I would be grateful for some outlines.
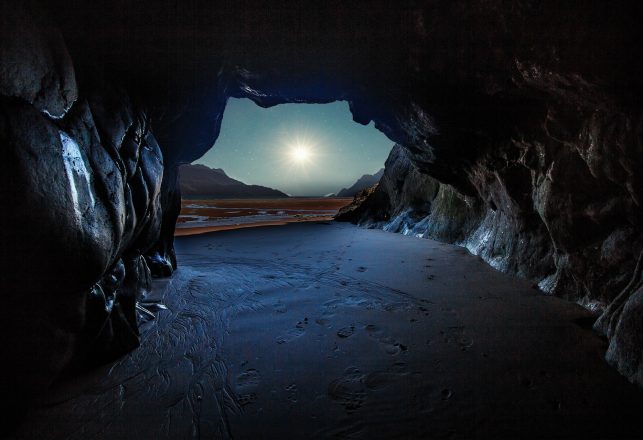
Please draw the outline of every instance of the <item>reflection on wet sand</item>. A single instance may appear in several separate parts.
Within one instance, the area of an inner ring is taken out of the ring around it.
[[[176,236],[190,235],[223,230],[272,225],[281,225],[294,222],[323,221],[331,220],[340,208],[350,203],[352,198],[280,198],[276,199],[188,199],[182,201],[182,208],[177,223]]]

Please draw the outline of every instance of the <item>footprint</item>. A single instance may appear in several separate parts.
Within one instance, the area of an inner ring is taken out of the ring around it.
[[[279,301],[273,305],[274,310],[278,313],[286,313],[287,309],[285,305],[280,301]]]
[[[260,377],[259,372],[255,369],[250,368],[246,370],[238,375],[236,379],[236,383],[237,389],[247,388],[259,385]]]
[[[463,351],[467,351],[465,350],[470,347],[473,346],[474,342],[473,338],[469,337],[470,336],[463,335],[462,337],[458,339],[458,343]]]
[[[331,321],[331,320],[335,315],[335,314],[331,312],[327,310],[323,312],[321,316],[315,319],[315,321],[318,325],[323,326],[327,326]]]
[[[380,339],[380,342],[386,352],[391,355],[396,355],[400,353],[408,350],[407,346],[396,341],[393,338],[385,337]]]
[[[356,269],[359,272],[364,272],[368,269],[365,267],[361,266]]]
[[[382,329],[378,326],[373,324],[368,324],[370,325],[366,325],[365,329],[369,335],[369,336],[377,338],[381,337],[384,333]]]
[[[316,323],[321,326],[325,326],[330,323],[330,319],[329,319],[325,317],[320,317],[315,320]]]
[[[446,331],[443,330],[439,332],[443,336],[445,344],[446,343],[456,344],[462,351],[466,351],[474,345],[474,340],[471,336],[467,335],[464,326],[452,326],[448,327]]]
[[[244,407],[257,401],[257,395],[255,393],[251,393],[247,394],[237,395],[237,401],[240,407]]]
[[[302,336],[307,332],[305,328],[308,324],[308,317],[305,318],[295,324],[295,328],[292,328],[282,335],[276,337],[277,344],[284,344],[288,342],[292,341]]]
[[[297,394],[298,389],[296,384],[292,384],[287,386],[285,389],[288,393],[288,400],[292,403],[298,403]]]
[[[341,338],[347,338],[353,335],[355,328],[352,324],[351,326],[342,328],[341,329],[337,331],[337,336]]]
[[[365,329],[371,338],[377,339],[382,346],[385,352],[391,355],[396,355],[402,352],[406,352],[409,348],[404,344],[397,341],[393,338],[385,336],[382,328],[372,324],[370,324],[365,327]]]
[[[364,375],[360,370],[355,367],[348,367],[344,372],[343,376],[331,382],[328,387],[328,394],[331,399],[341,404],[345,409],[349,413],[353,412],[360,408],[364,403],[367,397],[366,388],[364,381]]]
[[[278,336],[276,339],[277,344],[283,344],[294,340],[302,336],[305,332],[303,326],[296,326],[296,327],[285,332],[285,334]]]

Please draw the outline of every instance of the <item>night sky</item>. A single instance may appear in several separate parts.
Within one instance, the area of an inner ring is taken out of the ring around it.
[[[196,162],[215,168],[222,168],[229,176],[247,183],[268,186],[295,196],[317,196],[336,192],[351,185],[363,174],[373,174],[382,167],[394,143],[372,125],[364,126],[353,122],[347,102],[336,102],[329,104],[282,104],[265,110],[247,99],[230,99],[225,110],[220,135],[214,147]]]

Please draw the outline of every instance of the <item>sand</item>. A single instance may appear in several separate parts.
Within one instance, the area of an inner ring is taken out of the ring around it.
[[[309,216],[305,218],[289,217],[277,221],[267,218],[260,221],[251,221],[239,222],[237,218],[229,224],[218,220],[209,226],[202,226],[186,225],[176,228],[174,236],[177,237],[202,234],[207,233],[221,231],[268,226],[282,226],[291,223],[314,222],[328,222],[334,219],[334,215],[324,215],[320,216]]]
[[[333,219],[340,208],[352,202],[352,198],[290,197],[292,198],[236,199],[183,199],[181,212],[177,220],[175,236],[193,235],[202,233],[262,226],[275,226],[290,223],[329,221]]]
[[[497,272],[462,248],[426,240],[341,224],[309,223],[228,231],[178,238],[176,244],[180,268],[170,280],[158,280],[150,301],[162,302],[168,310],[157,310],[158,318],[144,325],[142,347],[117,362],[56,386],[22,424],[18,437],[45,439],[156,439],[211,438],[259,439],[358,438],[362,439],[435,438],[642,438],[643,391],[628,383],[603,361],[605,342],[589,329],[594,317],[580,306],[542,294],[525,281]]]

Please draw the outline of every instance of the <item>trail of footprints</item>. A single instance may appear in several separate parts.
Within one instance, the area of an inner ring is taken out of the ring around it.
[[[253,403],[257,400],[257,396],[256,392],[260,383],[260,377],[259,372],[255,369],[251,368],[244,371],[237,376],[235,386],[236,384],[236,397],[238,405],[242,408],[247,405]]]
[[[277,344],[283,344],[294,340],[304,335],[305,334],[305,330],[309,322],[306,316],[302,321],[298,321],[294,328],[288,330],[283,334],[277,337],[276,340]]]
[[[402,378],[410,374],[406,369],[406,362],[399,361],[394,363],[392,367],[385,371],[363,372],[357,367],[353,366],[349,366],[340,377],[332,381],[328,386],[328,394],[331,399],[344,407],[347,413],[353,413],[364,405],[370,393],[387,387],[393,385]]]
[[[371,392],[383,389],[392,385],[409,374],[404,361],[398,360],[391,367],[384,371],[365,372],[354,366],[349,366],[340,377],[328,383],[327,393],[330,398],[344,407],[347,413],[351,414],[363,406]],[[374,324],[369,324],[357,327],[352,324],[336,330],[338,340],[349,338],[362,329],[368,336],[378,342],[383,351],[390,356],[397,356],[405,353],[409,350],[408,346],[392,337],[382,328]],[[240,407],[254,402],[257,398],[255,392],[260,380],[259,373],[253,369],[248,369],[239,375],[236,382]],[[337,307],[350,305],[365,306],[373,306],[362,297],[360,304],[353,303],[351,297],[340,299],[334,299],[324,303],[322,313],[314,320],[317,325],[330,329]],[[467,335],[463,326],[451,326],[439,332],[443,343],[453,344],[465,351],[473,345],[473,339]],[[277,345],[290,342],[304,335],[309,322],[306,316],[293,327],[276,338]],[[414,305],[419,315],[426,317],[430,316],[431,301],[421,299],[419,305]],[[298,403],[297,386],[294,382],[286,387],[287,397],[291,403]],[[406,303],[379,304],[384,311],[392,312],[408,307]],[[454,393],[449,387],[436,390],[438,400],[448,401]],[[284,314],[287,310],[283,303],[279,302],[273,305],[275,312]],[[440,312],[449,315],[458,314],[453,310],[440,309]],[[368,268],[361,266],[356,269],[357,272],[365,272]],[[342,279],[339,284],[344,287],[350,283]],[[418,321],[419,317],[410,319],[412,323]],[[334,351],[338,350],[337,341],[334,345]],[[433,279],[434,275],[428,275],[428,279]],[[431,268],[428,263],[425,268]]]

